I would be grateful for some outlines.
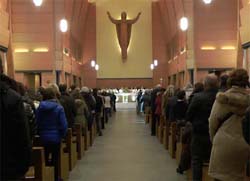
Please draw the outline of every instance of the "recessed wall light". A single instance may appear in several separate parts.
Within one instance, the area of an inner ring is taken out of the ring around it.
[[[13,51],[16,53],[25,53],[29,52],[29,49],[22,48],[18,48]]]
[[[216,50],[216,47],[212,46],[205,46],[201,47],[201,50]]]

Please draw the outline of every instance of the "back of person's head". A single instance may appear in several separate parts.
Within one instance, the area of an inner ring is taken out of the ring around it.
[[[60,92],[58,87],[57,84],[53,83],[49,84],[48,88],[51,88],[54,92],[57,97],[61,96],[60,95]]]
[[[0,80],[10,87],[11,89],[17,92],[18,92],[18,87],[17,82],[13,79],[4,74],[0,74],[1,78],[0,76]]]
[[[175,89],[174,85],[169,85],[167,88],[165,93],[167,97],[171,97],[174,96],[175,90]]]
[[[18,92],[21,96],[24,96],[26,91],[24,86],[21,82],[17,82]]]
[[[88,94],[90,91],[88,87],[84,86],[85,87],[82,87],[80,92],[84,94]]]
[[[244,69],[236,69],[231,72],[230,72],[228,80],[228,83],[230,87],[233,86],[237,86],[245,88],[245,87],[249,85],[249,77],[247,71]]]
[[[181,100],[185,99],[186,94],[184,90],[180,90],[177,94],[177,98]]]
[[[80,93],[80,90],[78,89],[76,89],[72,91],[72,97],[75,99],[82,99],[82,97]]]
[[[230,75],[224,74],[220,77],[220,87],[222,88],[227,87],[228,83],[227,83],[229,76]]]
[[[98,90],[99,89],[95,88],[93,90],[93,95],[97,95],[98,94]]]
[[[197,92],[202,92],[204,89],[204,84],[202,82],[198,82],[196,83],[195,83],[194,87],[194,91],[192,92],[199,93]]]
[[[48,87],[50,88],[46,88],[43,92],[43,100],[47,100],[54,99],[56,98],[56,94],[54,90],[52,89],[54,88]]]
[[[76,86],[75,84],[74,84],[70,86],[71,91],[75,90]]]
[[[65,84],[60,84],[59,87],[59,89],[61,93],[65,93],[67,90],[67,85]]]
[[[219,85],[218,78],[217,76],[213,74],[210,74],[206,76],[204,80],[204,88],[205,90],[218,89]]]

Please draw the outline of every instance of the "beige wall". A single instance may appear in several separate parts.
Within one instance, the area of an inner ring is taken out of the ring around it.
[[[152,60],[152,33],[151,0],[98,0],[96,3],[96,11],[97,15],[96,22],[97,30],[96,34],[97,38],[97,55],[96,59],[98,64],[100,65],[100,69],[97,74],[97,78],[152,78],[152,72],[149,67]],[[116,19],[120,19],[120,15],[122,11],[126,11],[129,19],[135,18],[139,12],[143,12],[138,22],[132,26],[132,33],[130,43],[128,50],[128,57],[125,63],[121,58],[121,54],[117,38],[116,30],[115,25],[110,22],[107,15],[106,11],[110,11],[111,15]]]
[[[240,11],[241,25],[240,30],[242,41],[243,44],[249,42],[250,40],[250,22],[249,24],[250,20],[250,1],[248,0],[242,0],[242,3],[243,7]]]

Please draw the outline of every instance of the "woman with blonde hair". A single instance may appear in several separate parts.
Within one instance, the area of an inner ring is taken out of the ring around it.
[[[244,179],[246,162],[248,157],[250,153],[250,147],[244,139],[242,125],[246,110],[250,103],[250,99],[246,88],[248,84],[249,77],[247,71],[243,69],[234,69],[229,75],[228,81],[230,89],[225,92],[218,93],[210,115],[209,122],[209,128],[210,136],[212,144],[212,149],[209,168],[209,175],[213,178],[217,180],[226,181],[243,181]]]
[[[162,96],[162,113],[164,117],[166,117],[165,112],[168,101],[169,98],[174,96],[175,92],[175,88],[174,85],[169,85],[166,89],[166,90]]]

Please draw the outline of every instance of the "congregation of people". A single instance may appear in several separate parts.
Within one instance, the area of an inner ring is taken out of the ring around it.
[[[44,153],[46,166],[50,166],[54,167],[54,181],[62,180],[59,176],[59,156],[61,143],[67,133],[68,127],[74,130],[76,124],[80,124],[82,129],[83,136],[86,136],[87,131],[91,131],[92,126],[95,122],[97,135],[102,136],[102,132],[112,113],[116,111],[115,106],[115,95],[104,90],[94,89],[92,90],[87,87],[80,88],[74,85],[69,88],[64,84],[51,84],[46,87],[41,87],[36,91],[27,89],[22,83],[16,81],[5,75],[1,72],[1,79],[0,83],[1,93],[1,174],[1,180],[20,180],[24,179],[25,175],[29,168],[32,161],[32,147],[37,136],[39,136],[39,140],[44,148]]]
[[[243,69],[236,69],[227,74],[224,74],[219,77],[213,74],[207,75],[203,82],[196,82],[190,93],[190,85],[183,89],[180,89],[170,84],[165,90],[160,84],[153,89],[147,89],[139,93],[137,97],[137,107],[142,107],[142,111],[147,115],[151,115],[151,135],[156,136],[162,120],[164,126],[169,126],[173,123],[176,123],[177,133],[177,137],[179,136],[182,143],[182,148],[180,161],[177,169],[177,173],[181,174],[191,169],[192,177],[192,181],[201,181],[203,177],[203,164],[209,164],[208,174],[213,180],[228,181],[243,181],[249,173],[250,143],[249,144],[250,134],[250,126],[249,122],[250,106],[249,77],[247,71]],[[181,135],[179,133],[183,130]]]

